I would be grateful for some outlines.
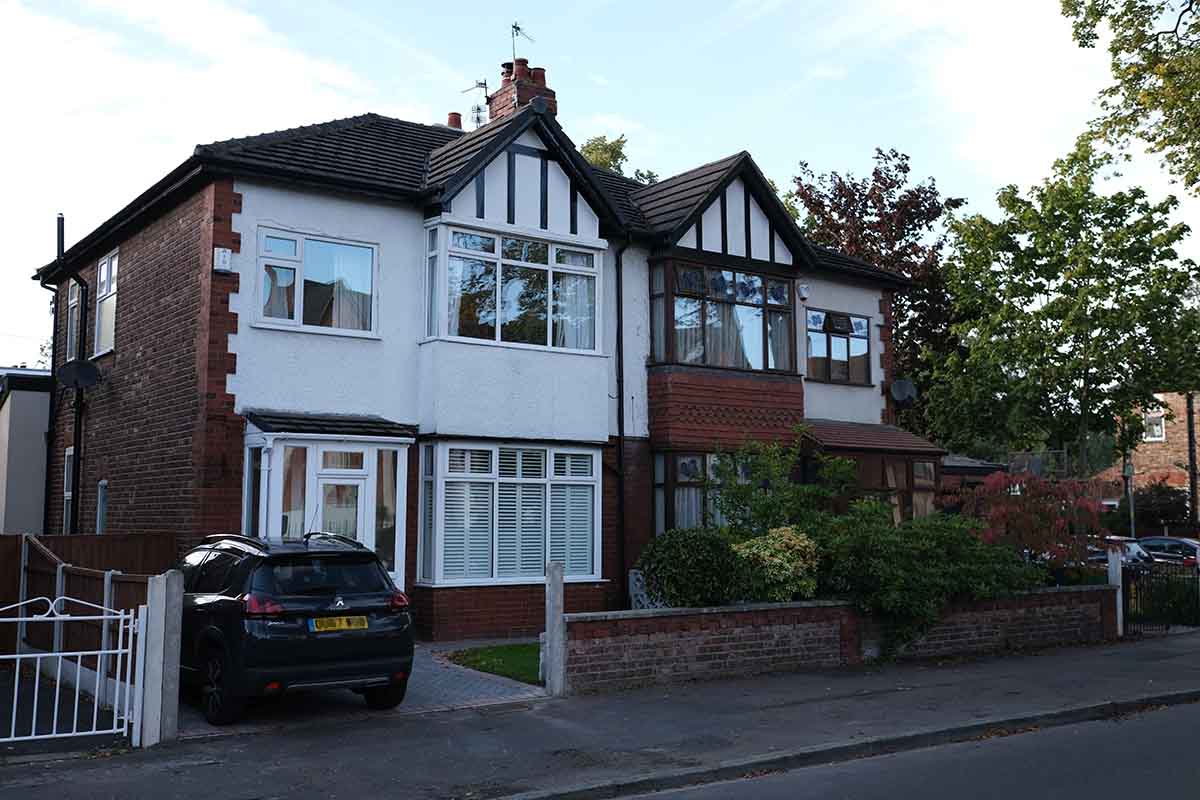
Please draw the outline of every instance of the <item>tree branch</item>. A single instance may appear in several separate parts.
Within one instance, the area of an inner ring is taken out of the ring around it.
[[[1185,16],[1196,11],[1195,6],[1196,0],[1187,0],[1182,9],[1173,28],[1169,30],[1159,31],[1154,34],[1155,38],[1162,36],[1172,36],[1179,37],[1179,30]]]

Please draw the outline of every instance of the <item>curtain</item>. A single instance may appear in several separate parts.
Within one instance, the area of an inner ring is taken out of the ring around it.
[[[553,346],[589,350],[595,349],[595,277],[556,272],[553,281]]]
[[[264,265],[263,286],[264,303],[263,308],[263,316],[271,318],[288,319],[294,319],[295,289],[294,285],[295,273],[294,269],[272,265]]]
[[[685,363],[702,363],[704,359],[704,333],[701,323],[701,300],[682,297],[676,297],[674,307],[675,360]]]
[[[304,324],[355,330],[370,330],[372,312],[373,252],[370,248],[309,239],[305,242],[304,279]]]
[[[782,312],[772,311],[768,313],[768,361],[767,368],[790,370],[792,365],[791,348],[793,338],[791,333],[790,314]]]
[[[703,494],[701,486],[686,486],[680,485],[675,487],[674,508],[674,528],[681,529],[698,527],[703,524]]]

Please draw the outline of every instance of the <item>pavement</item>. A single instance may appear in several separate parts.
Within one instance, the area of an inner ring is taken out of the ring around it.
[[[1195,732],[1200,726],[1200,706],[1189,705],[1152,711],[1128,717],[957,744],[641,796],[646,800],[724,800],[728,798],[754,798],[758,800],[826,800],[843,797],[858,800],[890,800],[919,797],[923,800],[1008,800],[1012,798],[1086,798],[1090,800],[1127,800],[1134,797],[1194,798],[1200,785],[1200,761],[1195,758]]]
[[[1153,705],[1200,700],[1200,635],[1184,635],[1103,646],[1045,651],[1037,654],[935,664],[886,665],[658,687],[617,694],[523,701],[440,713],[388,715],[285,726],[269,733],[190,741],[110,758],[0,767],[0,798],[88,800],[104,797],[217,797],[357,798],[400,794],[412,798],[585,798],[618,797],[935,745],[1113,716]]]

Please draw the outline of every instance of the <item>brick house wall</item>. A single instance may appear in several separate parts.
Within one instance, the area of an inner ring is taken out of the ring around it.
[[[228,355],[227,336],[237,325],[228,307],[229,292],[236,290],[237,276],[212,273],[212,247],[237,248],[240,244],[232,229],[232,216],[241,206],[230,181],[219,181],[203,187],[119,243],[114,351],[95,359],[101,375],[100,383],[85,391],[79,509],[79,533],[95,532],[98,481],[108,480],[107,531],[125,533],[174,533],[181,536],[181,547],[207,533],[240,529],[241,421],[232,412],[232,399],[225,391],[225,375],[234,370],[233,356]],[[74,438],[74,391],[60,388],[56,408],[55,441],[48,468],[51,476],[49,532],[63,531],[64,454]],[[95,260],[79,272],[89,287],[86,339],[89,355],[95,338]],[[58,285],[61,313],[55,337],[65,343],[67,322],[67,282]],[[68,359],[60,345],[55,370]]]
[[[1164,420],[1164,439],[1160,441],[1143,441],[1133,450],[1132,457],[1135,472],[1134,479],[1135,488],[1162,481],[1173,487],[1187,489],[1189,484],[1188,473],[1188,445],[1186,395],[1179,393],[1166,393],[1160,395],[1169,412]],[[1109,497],[1120,497],[1123,492],[1122,464],[1118,462],[1095,476],[1109,485]],[[1196,411],[1200,416],[1200,402]],[[1200,458],[1200,445],[1197,454]]]

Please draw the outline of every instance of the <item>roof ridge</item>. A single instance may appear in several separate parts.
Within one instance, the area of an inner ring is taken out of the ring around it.
[[[520,115],[528,112],[533,106],[527,105],[516,112],[494,120],[490,120],[485,124],[471,131],[462,133],[463,135],[430,151],[427,158],[431,161],[442,151],[494,127],[500,127],[511,122]]]
[[[368,112],[363,114],[280,130],[196,145],[194,155],[200,155],[231,152],[252,145],[262,145],[297,139],[366,125],[379,120],[392,119],[373,112]]]

